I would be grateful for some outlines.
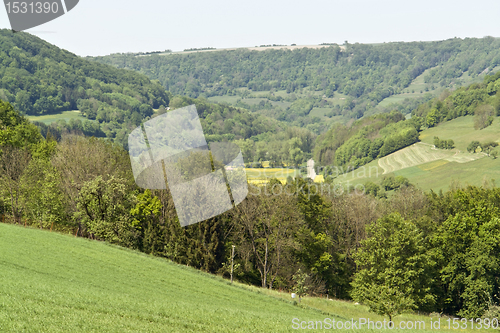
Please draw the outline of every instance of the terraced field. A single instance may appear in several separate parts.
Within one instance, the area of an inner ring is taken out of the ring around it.
[[[378,162],[379,166],[384,170],[383,174],[385,174],[407,168],[435,161],[442,160],[453,162],[464,163],[476,160],[486,156],[487,155],[477,153],[475,154],[464,152],[457,149],[448,150],[437,149],[432,145],[420,142],[398,151],[382,158]]]
[[[449,189],[451,184],[474,185],[478,186],[500,180],[500,158],[492,158],[483,153],[467,153],[467,147],[471,141],[487,142],[492,141],[500,142],[500,117],[496,117],[490,126],[482,130],[475,130],[473,124],[473,116],[466,116],[442,123],[435,127],[420,132],[420,142],[377,160],[371,162],[360,168],[337,177],[333,182],[346,186],[362,185],[369,181],[380,184],[386,175],[402,176],[408,178],[410,182],[425,191],[432,190],[436,191]],[[432,143],[435,136],[445,140],[453,140],[456,148],[451,150],[435,149]],[[500,151],[500,146],[495,150]]]

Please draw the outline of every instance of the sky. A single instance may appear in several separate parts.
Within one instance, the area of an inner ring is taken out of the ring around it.
[[[213,47],[217,48],[250,47],[266,44],[282,44],[313,45],[323,43],[375,43],[401,41],[425,41],[488,36],[500,37],[500,0],[455,1],[429,0],[410,1],[400,0],[311,0],[307,1],[285,0],[256,0],[250,1],[208,0],[184,0],[180,1],[148,0],[135,1],[127,0],[80,0],[79,4],[66,14],[52,21],[26,31],[80,56],[106,55],[111,53],[161,51],[168,49],[179,51],[190,48]],[[5,8],[0,8],[0,28],[11,28]]]

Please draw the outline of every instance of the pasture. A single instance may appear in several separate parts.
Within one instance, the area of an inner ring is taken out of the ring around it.
[[[413,80],[408,87],[404,88],[402,92],[388,97],[381,101],[378,105],[384,107],[389,105],[392,103],[399,103],[408,98],[422,97],[427,93],[431,93],[432,95],[437,96],[446,89],[453,90],[462,86],[466,86],[476,82],[481,82],[488,73],[484,72],[479,75],[470,76],[468,72],[463,73],[461,77],[453,79],[448,87],[442,87],[435,83],[425,83],[424,78],[433,68],[429,68]],[[491,70],[489,73],[497,71],[500,67],[499,65]]]
[[[28,119],[32,121],[36,121],[44,123],[48,125],[49,124],[53,122],[55,122],[61,119],[67,121],[65,122],[69,122],[69,120],[74,119],[87,120],[85,119],[88,119],[81,115],[81,112],[77,110],[72,110],[74,111],[64,111],[59,113],[51,114],[36,116],[27,116]]]
[[[446,140],[451,139],[455,142],[455,147],[462,152],[466,150],[471,141],[478,141],[482,142],[491,141],[495,141],[500,142],[500,117],[496,117],[491,125],[481,130],[474,130],[474,116],[464,116],[466,117],[461,117],[442,123],[435,127],[427,129],[421,133],[420,140],[425,143],[432,144],[435,136]]]
[[[230,285],[227,280],[161,259],[101,242],[0,223],[0,332],[221,332],[290,332],[293,318],[307,318],[311,320],[321,320],[327,316],[317,309],[294,306],[290,300],[284,301],[264,294],[258,290],[250,290],[241,284]]]
[[[384,170],[384,174],[419,165],[438,160],[453,161],[460,163],[466,163],[486,156],[483,154],[475,154],[466,152],[462,152],[456,149],[449,150],[437,149],[432,145],[419,142],[379,159],[378,162],[379,166]]]
[[[290,293],[250,286],[236,282],[231,285],[228,280],[159,258],[105,243],[34,229],[0,223],[0,317],[0,331],[5,332],[236,332],[294,332],[293,321],[317,324],[326,319],[345,322],[358,321],[363,318],[381,322],[388,319],[370,312],[366,306],[322,297],[304,297],[299,305],[291,300]],[[393,318],[396,326],[403,322],[425,322],[425,328],[417,332],[432,332],[430,321],[439,318],[415,314],[404,314]],[[365,327],[358,329],[345,329],[346,332],[373,332]],[[447,327],[446,318],[441,318],[441,331],[452,331]],[[474,332],[469,329],[460,332]],[[486,333],[492,330],[481,329]]]

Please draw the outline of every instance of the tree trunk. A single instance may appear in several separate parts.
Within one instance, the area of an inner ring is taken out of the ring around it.
[[[268,241],[266,238],[265,251],[265,255],[263,268],[262,287],[265,288],[267,287],[267,276],[268,268],[267,270],[268,256]]]

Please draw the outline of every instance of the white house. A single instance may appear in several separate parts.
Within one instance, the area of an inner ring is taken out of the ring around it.
[[[316,177],[316,173],[314,167],[315,162],[313,161],[315,160],[311,159],[307,161],[307,177],[313,180],[313,182]]]

